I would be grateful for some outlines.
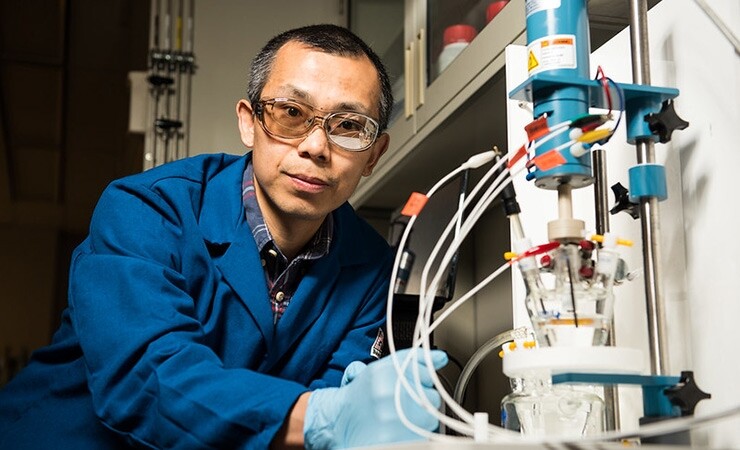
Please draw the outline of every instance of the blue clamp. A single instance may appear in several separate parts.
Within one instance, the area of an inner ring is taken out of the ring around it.
[[[667,187],[665,167],[659,164],[640,164],[629,169],[629,198],[631,202],[638,202],[643,198],[654,197],[661,201],[667,199]]]
[[[701,400],[711,398],[711,394],[702,391],[696,384],[692,371],[682,371],[680,377],[660,375],[641,375],[619,374],[589,373],[565,373],[552,376],[552,383],[579,383],[609,385],[629,384],[642,386],[643,410],[646,418],[675,417],[693,415],[696,404]]]
[[[638,385],[642,386],[643,402],[643,412],[646,417],[678,417],[682,415],[680,408],[672,403],[670,398],[665,394],[666,390],[671,388],[680,382],[682,378],[675,376],[612,374],[582,373],[566,373],[552,376],[552,383],[580,383],[606,385],[612,385],[627,384]]]

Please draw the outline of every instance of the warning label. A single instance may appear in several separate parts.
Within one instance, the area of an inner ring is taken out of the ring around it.
[[[556,69],[571,69],[577,67],[576,52],[576,40],[575,35],[551,35],[535,40],[528,45],[528,72],[529,76],[542,71]]]
[[[532,51],[529,51],[528,62],[528,71],[531,72],[537,67],[539,66],[539,63],[537,59]]]

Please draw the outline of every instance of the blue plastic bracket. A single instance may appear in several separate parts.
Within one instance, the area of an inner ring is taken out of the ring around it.
[[[669,399],[664,393],[665,389],[677,385],[682,378],[676,376],[612,374],[588,373],[563,373],[552,376],[552,384],[560,383],[610,385],[629,384],[642,386],[643,400],[643,412],[646,417],[676,417],[681,416],[680,408],[672,404]]]
[[[637,140],[650,139],[657,141],[658,137],[651,132],[645,118],[647,114],[659,112],[664,101],[676,98],[679,94],[679,90],[674,88],[621,83],[615,83],[622,89],[624,96],[624,105],[614,104],[614,100],[619,98],[614,90],[614,86],[610,84],[613,109],[625,111],[627,127],[627,143],[634,144]],[[589,107],[608,109],[609,105],[602,83],[598,80],[586,79],[568,76],[544,74],[535,74],[515,88],[509,93],[509,97],[515,100],[533,102],[535,93],[550,90],[560,89],[571,86],[587,88],[589,95]]]

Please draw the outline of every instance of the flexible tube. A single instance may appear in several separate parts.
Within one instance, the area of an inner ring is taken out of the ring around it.
[[[428,402],[425,396],[416,394],[421,390],[418,369],[418,364],[415,364],[415,380],[419,389],[415,392],[404,375],[405,369],[412,358],[416,357],[415,352],[410,352],[403,364],[400,363],[396,355],[395,342],[392,331],[393,310],[393,300],[394,296],[393,283],[390,282],[386,314],[387,318],[387,328],[391,331],[388,335],[388,344],[394,366],[399,376],[398,383],[396,387],[396,408],[402,422],[410,429],[423,436],[428,436],[429,433],[412,424],[406,417],[400,404],[400,386],[405,389],[414,401],[423,405],[431,412],[438,413],[435,407]],[[479,167],[495,157],[495,152],[489,151],[471,157],[464,163],[437,182],[426,194],[428,198],[432,196],[450,180],[464,170]],[[412,215],[399,242],[399,249],[403,249],[418,215]],[[396,278],[401,255],[400,250],[396,255],[391,275],[392,280]],[[465,203],[469,202],[472,197],[468,197]],[[431,364],[430,356],[427,362]],[[432,364],[430,371],[434,372]]]
[[[430,293],[435,292],[441,276],[441,272],[454,254],[462,241],[472,229],[474,225],[488,206],[511,179],[506,177],[506,183],[500,183],[506,173],[502,173],[483,196],[476,207],[476,211],[466,220],[459,238],[452,243],[441,263],[440,268],[432,281]],[[434,297],[430,294],[422,296],[424,316],[417,321],[417,329],[415,335],[420,336],[421,344],[425,358],[429,360],[427,368],[431,362],[431,346],[429,340],[431,332],[425,327],[431,320],[431,303]],[[459,430],[469,435],[474,420],[473,416],[454,400],[444,389],[435,373],[430,369],[429,374],[442,399],[448,407],[464,421],[464,430]],[[455,430],[460,423],[442,414],[439,420]],[[493,431],[500,437],[512,431],[499,429]],[[425,267],[426,273],[434,259],[431,255]],[[490,281],[504,270],[500,270],[483,283]],[[509,265],[504,265],[502,269],[506,269]],[[439,240],[446,240],[446,235]],[[449,233],[449,225],[445,233]],[[418,345],[418,337],[414,346]],[[439,244],[435,249],[439,250]],[[466,299],[472,296],[468,295]]]
[[[472,375],[480,363],[487,357],[490,352],[498,349],[507,342],[517,339],[523,339],[527,337],[527,331],[525,327],[505,331],[495,336],[482,345],[470,358],[463,369],[456,385],[454,393],[454,398],[456,402],[462,404],[465,392]]]
[[[491,184],[475,205],[470,215],[461,226],[460,222],[463,212],[498,169],[508,159],[508,155],[497,162],[479,182],[451,220],[444,234],[438,241],[423,270],[420,296],[419,315],[414,333],[414,347],[422,346],[426,365],[433,382],[443,400],[463,421],[458,421],[440,413],[423,395],[418,364],[413,364],[415,391],[404,376],[400,376],[396,388],[398,395],[402,387],[416,401],[447,426],[463,434],[471,434],[474,430],[473,426],[474,418],[446,392],[433,368],[431,361],[431,346],[429,341],[431,333],[451,312],[506,269],[509,264],[505,264],[472,290],[467,293],[430,326],[434,296],[443,271],[465,238],[490,204],[513,178],[504,170]],[[438,189],[463,170],[480,166],[496,156],[492,151],[474,156],[435,184],[427,193],[427,197],[431,197]],[[456,236],[442,260],[429,288],[426,283],[429,271],[440,249],[453,227],[457,230]],[[415,352],[410,352],[402,366],[395,355],[395,342],[391,332],[388,340],[395,369],[402,375],[410,360],[418,358]],[[568,129],[572,121],[567,121],[552,127],[550,134],[534,144],[529,150],[533,151],[539,146]],[[422,436],[434,437],[434,435],[418,428],[408,421],[400,404],[400,396],[396,397],[396,408],[403,423]],[[415,214],[410,219],[399,244],[399,248],[403,248],[417,217]],[[393,290],[392,285],[389,289],[389,297],[387,312],[389,328],[392,329],[392,316]],[[512,431],[496,427],[489,430],[493,435],[511,437]],[[400,254],[398,252],[390,279],[396,279]]]

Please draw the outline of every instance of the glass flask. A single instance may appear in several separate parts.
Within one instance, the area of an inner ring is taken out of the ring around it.
[[[538,263],[532,256],[527,263],[519,263],[527,290],[526,306],[540,346],[598,346],[606,344],[613,312],[613,300],[612,287],[619,257],[613,249],[595,249],[595,245],[590,241],[582,241],[577,244],[564,244],[541,256]]]
[[[532,377],[525,379],[511,379],[512,392],[503,398],[501,404],[501,421],[504,428],[515,431],[527,436],[571,437],[596,435],[604,430],[604,401],[597,395],[589,391],[590,387],[579,387],[568,385],[552,385],[548,377]]]

